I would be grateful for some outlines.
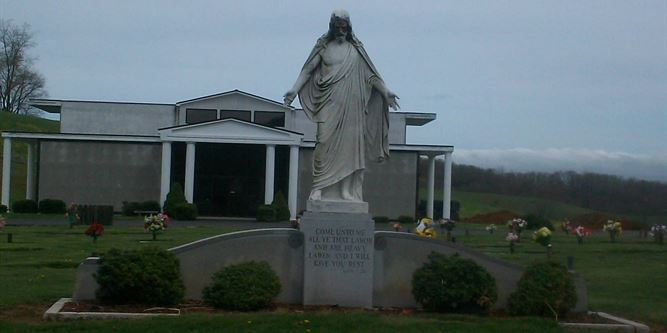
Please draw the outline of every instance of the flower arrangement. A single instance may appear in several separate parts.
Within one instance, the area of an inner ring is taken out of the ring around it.
[[[163,231],[167,228],[169,219],[168,214],[160,213],[156,215],[150,215],[144,218],[144,229],[148,232],[152,232],[152,240],[156,240],[157,233]]]
[[[434,229],[433,228],[433,222],[430,218],[426,217],[420,220],[420,222],[415,231],[417,235],[424,237],[430,238],[434,238],[436,237],[436,233]]]
[[[517,242],[521,242],[520,241],[521,232],[525,229],[527,225],[527,221],[524,220],[520,218],[515,218],[509,221],[508,220],[507,225],[510,231],[511,232],[517,235]]]
[[[664,242],[664,234],[667,233],[667,226],[662,224],[654,224],[650,229],[649,234],[653,237],[655,242],[659,244],[663,244]]]
[[[93,238],[93,243],[96,243],[98,237],[102,236],[104,232],[104,227],[102,224],[98,223],[91,223],[85,231],[84,234]]]
[[[567,219],[565,219],[561,224],[561,228],[565,233],[567,235],[574,232],[573,231],[570,221]]]
[[[589,236],[593,233],[592,232],[591,230],[580,225],[572,229],[572,233],[576,236],[578,244],[583,244],[583,242],[584,238]]]
[[[1,214],[0,217],[0,229],[2,229],[6,226],[6,222],[4,217]]]
[[[551,231],[546,227],[542,227],[533,233],[532,239],[543,246],[547,249],[547,258],[551,257],[552,246],[551,241]]]
[[[608,232],[610,237],[610,240],[612,243],[616,241],[616,237],[620,235],[622,231],[622,227],[621,222],[612,220],[608,220],[603,226],[603,231]]]
[[[519,238],[520,237],[516,234],[517,233],[509,232],[506,237],[505,239],[509,242],[510,252],[510,253],[514,253],[515,242],[517,242]]]
[[[497,228],[495,224],[491,224],[487,226],[486,225],[485,230],[491,234],[495,233],[494,232]]]
[[[395,232],[399,232],[401,230],[401,226],[400,223],[397,222],[393,224],[392,227],[393,228]]]

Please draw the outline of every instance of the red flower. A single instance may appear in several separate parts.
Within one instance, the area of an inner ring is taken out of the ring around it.
[[[94,223],[89,225],[85,232],[86,235],[93,237],[98,237],[102,235],[104,231],[104,228],[102,224],[96,223]]]

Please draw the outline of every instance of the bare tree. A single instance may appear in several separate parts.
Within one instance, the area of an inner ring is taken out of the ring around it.
[[[34,58],[27,56],[27,50],[34,46],[29,25],[25,24],[20,27],[16,26],[9,20],[0,19],[0,106],[2,111],[8,112],[26,114],[29,108],[28,101],[31,98],[42,97],[46,95],[44,88],[45,82],[44,77],[32,68]]]

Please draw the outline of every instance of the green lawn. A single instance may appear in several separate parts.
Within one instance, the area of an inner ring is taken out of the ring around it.
[[[27,324],[14,321],[9,314],[18,305],[40,304],[45,308],[59,298],[71,296],[74,284],[75,269],[79,262],[93,251],[103,252],[112,247],[131,248],[153,245],[166,248],[232,230],[228,228],[212,227],[173,228],[158,236],[158,241],[151,243],[149,234],[139,227],[109,227],[95,245],[91,239],[83,235],[84,227],[80,225],[71,230],[66,226],[8,226],[0,232],[0,332],[82,332],[86,331],[107,332],[196,332],[217,331],[221,328],[231,332],[306,332],[307,328],[314,332],[363,332],[386,331],[417,332],[565,332],[548,319],[483,317],[421,314],[409,316],[389,315],[371,312],[329,312],[232,314],[216,315],[187,315],[182,318],[170,319],[163,318],[132,321],[80,321],[64,323],[39,323]],[[667,269],[666,265],[667,245],[660,246],[647,239],[640,239],[636,233],[625,233],[616,244],[609,243],[605,234],[597,233],[583,245],[577,245],[574,237],[554,232],[554,260],[565,263],[567,256],[574,256],[574,268],[582,274],[588,285],[590,310],[607,312],[647,323],[658,328],[667,329]],[[544,249],[529,240],[529,232],[525,232],[515,254],[509,254],[502,227],[492,236],[483,230],[484,226],[460,223],[454,231],[457,242],[471,246],[489,255],[523,265],[546,258]],[[6,233],[13,233],[14,243],[6,243]]]

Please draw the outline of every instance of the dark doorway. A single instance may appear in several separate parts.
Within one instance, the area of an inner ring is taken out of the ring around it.
[[[196,143],[194,201],[201,216],[255,217],[258,205],[263,204],[265,169],[265,145],[220,144]]]

